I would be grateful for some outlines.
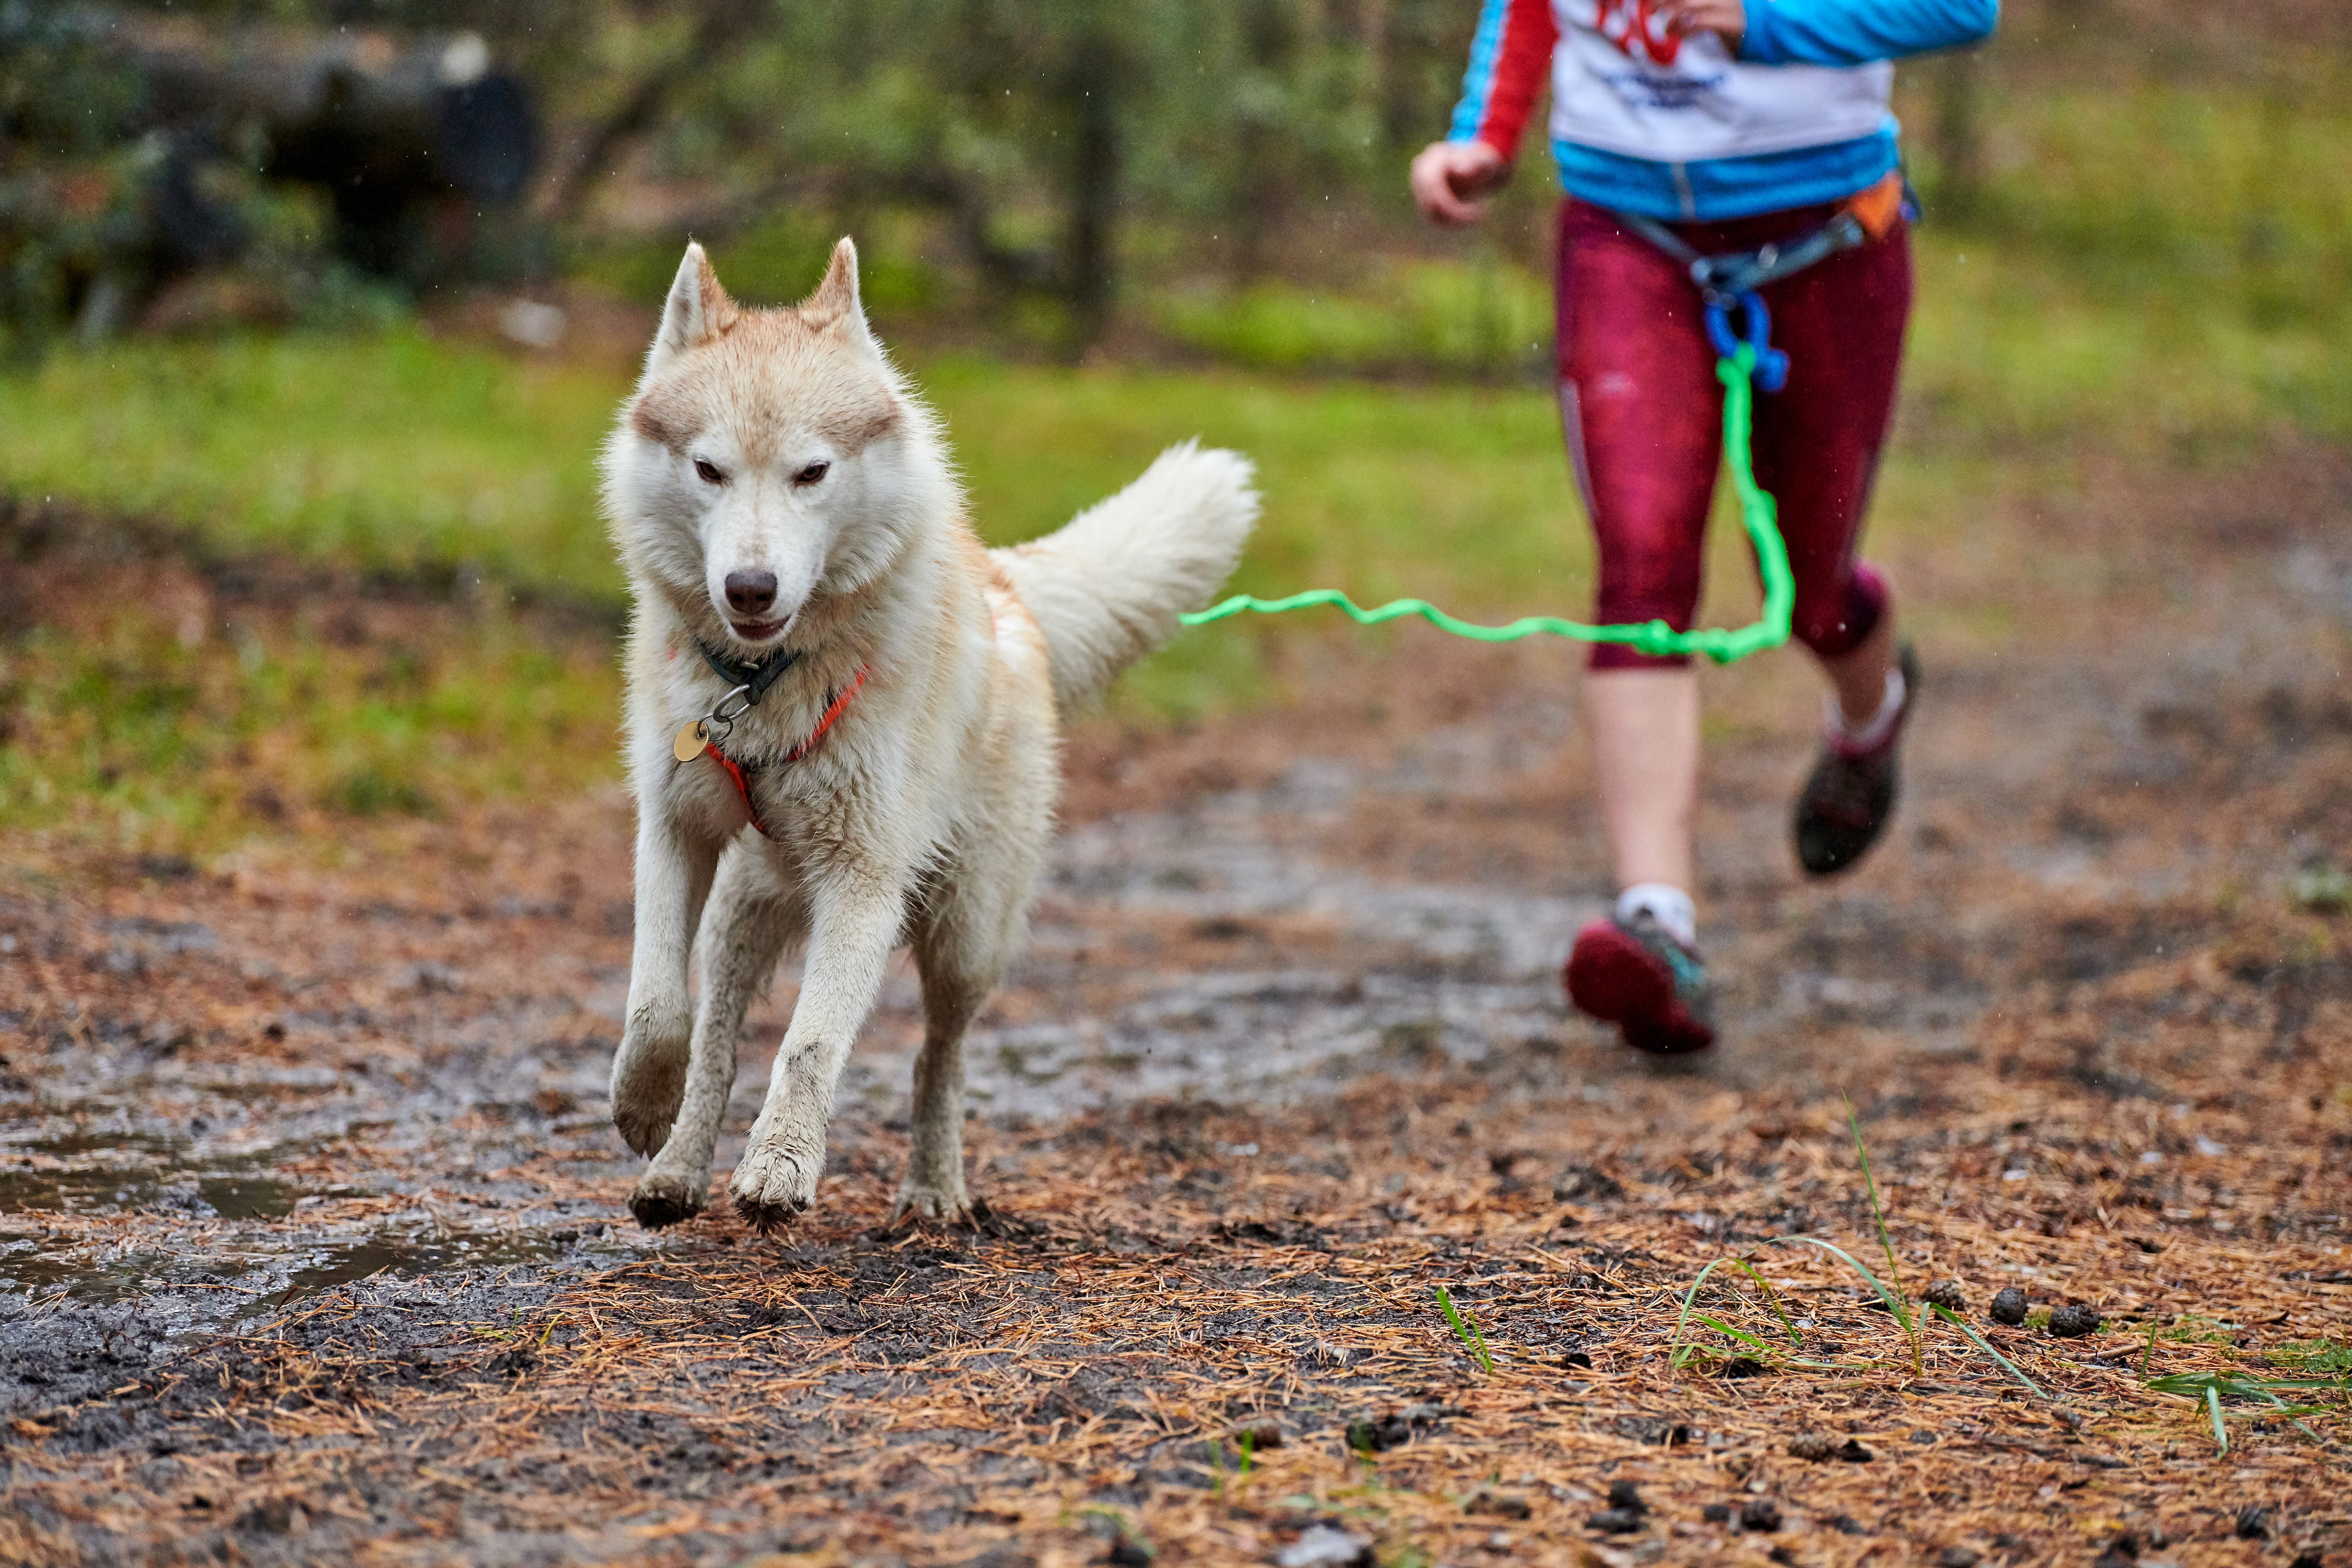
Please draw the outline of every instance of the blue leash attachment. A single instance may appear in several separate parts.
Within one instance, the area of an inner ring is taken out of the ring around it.
[[[1775,394],[1784,388],[1790,362],[1786,352],[1771,347],[1769,312],[1759,291],[1748,289],[1731,294],[1709,292],[1705,302],[1705,327],[1711,344],[1721,360],[1734,361],[1743,346],[1752,351],[1752,376],[1759,391]],[[1741,311],[1744,336],[1734,332],[1728,314],[1735,306]]]

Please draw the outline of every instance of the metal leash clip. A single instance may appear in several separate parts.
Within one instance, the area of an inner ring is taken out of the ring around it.
[[[734,723],[754,706],[751,686],[747,683],[734,687],[723,695],[709,714],[681,727],[674,740],[674,757],[682,763],[701,755],[706,747],[721,746],[730,736]],[[730,711],[730,703],[737,705]]]

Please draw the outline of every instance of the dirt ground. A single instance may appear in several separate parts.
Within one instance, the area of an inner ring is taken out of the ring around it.
[[[633,1171],[604,1099],[630,948],[627,801],[610,785],[371,832],[365,854],[295,834],[268,852],[135,859],[19,835],[0,861],[0,1559],[23,1562],[1379,1563],[2318,1563],[2352,1555],[2343,1390],[2306,1390],[2301,1426],[2240,1394],[2211,1411],[2146,1384],[2158,1375],[2294,1375],[2294,1346],[2352,1338],[2352,923],[2314,873],[2352,858],[2352,490],[2340,462],[2289,452],[2265,469],[2133,494],[2096,477],[1969,548],[1895,549],[1927,668],[1903,814],[1889,844],[1850,878],[1802,883],[1785,843],[1816,700],[1793,654],[1710,675],[1704,925],[1729,1028],[1704,1060],[1652,1062],[1562,1012],[1556,967],[1608,891],[1565,648],[1465,648],[1423,633],[1297,643],[1279,708],[1172,735],[1087,725],[1072,741],[1067,823],[1024,962],[980,1022],[972,1052],[972,1176],[998,1218],[986,1232],[887,1228],[919,1017],[903,961],[845,1083],[821,1206],[787,1236],[759,1240],[722,1208],[657,1237],[629,1223]],[[1912,1342],[1811,1235],[1884,1269],[1846,1107],[1866,1140],[1907,1293],[1952,1279],[1988,1351],[1938,1321]],[[752,1021],[721,1170],[738,1149],[793,995],[789,971]],[[1692,1308],[1755,1339],[1676,1325],[1684,1291],[1722,1256],[1748,1258],[1775,1293],[1718,1270]],[[167,560],[150,565],[264,617],[299,606]],[[47,562],[35,603],[102,591],[68,551]],[[2096,1306],[2096,1332],[2053,1338],[2042,1310]],[[2004,1286],[2022,1290],[2037,1317],[2002,1327],[1986,1311]],[[1440,1310],[1442,1286],[1486,1348],[1475,1355]],[[414,602],[401,615],[461,623],[462,605]]]

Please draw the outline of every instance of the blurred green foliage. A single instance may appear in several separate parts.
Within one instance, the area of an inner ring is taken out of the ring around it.
[[[734,0],[127,0],[124,5],[208,26],[479,32],[538,88],[553,128],[534,212],[556,242],[522,250],[640,299],[658,294],[688,233],[724,249],[748,298],[793,298],[838,233],[859,234],[878,307],[926,311],[1036,346],[1076,351],[1125,324],[1213,357],[1265,366],[1520,377],[1540,360],[1551,183],[1538,126],[1486,236],[1465,245],[1419,229],[1402,188],[1404,161],[1444,128],[1478,9],[1475,0],[880,0],[848,7]],[[2341,160],[2352,87],[2352,13],[2285,0],[2192,9],[2155,0],[2012,0],[1990,47],[1902,66],[1899,112],[1936,225],[2061,260],[2091,291],[2154,305],[2189,286],[2263,327],[2294,319],[2339,326],[2352,255],[2352,199]],[[42,18],[66,11],[0,0],[0,20],[39,46],[0,47],[0,117],[24,125],[0,144],[45,149],[51,163],[131,156],[105,128],[129,124],[128,87]],[[63,104],[80,115],[70,138],[46,129]]]
[[[637,236],[657,231],[670,250],[684,231],[760,245],[780,237],[774,214],[793,211],[782,235],[867,227],[885,213],[919,216],[930,250],[995,323],[1063,347],[1083,346],[1108,330],[1125,275],[1154,251],[1181,269],[1209,262],[1250,278],[1283,264],[1287,231],[1304,211],[1375,189],[1391,218],[1400,209],[1389,175],[1401,152],[1440,125],[1458,83],[1475,8],[1458,0],[1370,0],[1334,7],[1306,0],[1109,5],[1106,0],[874,0],[850,7],[737,0],[123,0],[125,9],[169,13],[225,33],[249,27],[478,33],[536,85],[557,130],[534,208],[582,268],[612,273]]]
[[[84,291],[142,239],[138,212],[163,174],[160,149],[131,136],[131,116],[141,96],[137,80],[93,46],[87,31],[62,7],[0,0],[0,357],[37,349],[51,326],[70,317]]]

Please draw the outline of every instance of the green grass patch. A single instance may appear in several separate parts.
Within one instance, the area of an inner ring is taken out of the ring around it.
[[[1168,337],[1235,364],[1269,369],[1361,372],[1429,372],[1532,380],[1541,375],[1554,334],[1549,280],[1492,257],[1479,263],[1381,264],[1343,291],[1270,279],[1239,290],[1197,287],[1170,291],[1149,303],[1152,323]]]
[[[469,563],[494,577],[572,594],[614,596],[619,581],[595,511],[593,455],[620,386],[611,374],[524,362],[481,348],[439,342],[410,328],[371,334],[234,338],[194,342],[125,341],[94,352],[55,356],[32,371],[0,377],[1,487],[19,497],[66,498],[108,513],[162,519],[194,529],[210,548],[225,552],[273,552],[386,571],[446,571]]]
[[[406,634],[356,645],[307,630],[297,616],[192,641],[133,610],[37,627],[0,646],[0,826],[13,831],[57,830],[129,849],[219,849],[247,834],[310,830],[331,835],[370,821],[442,817],[474,802],[576,792],[585,779],[617,779],[617,668],[594,644],[551,645],[530,627],[496,614],[430,616]]]

